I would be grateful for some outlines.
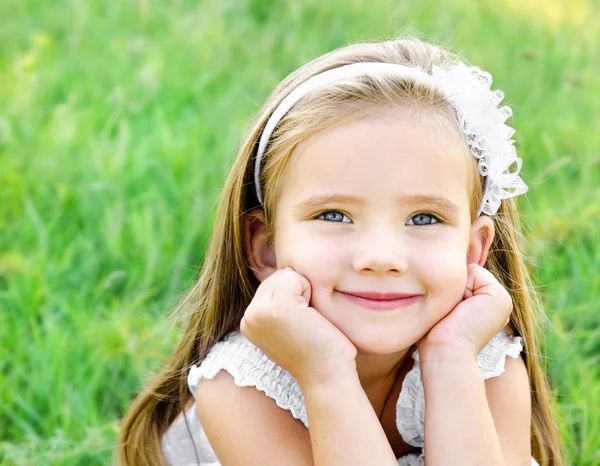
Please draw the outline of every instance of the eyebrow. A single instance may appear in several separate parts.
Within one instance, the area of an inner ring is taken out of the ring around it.
[[[334,195],[325,194],[321,195],[313,195],[294,205],[293,209],[316,208],[325,204],[342,204],[359,205],[363,202],[359,197],[344,195]],[[407,204],[411,205],[418,204],[429,204],[448,211],[454,214],[458,214],[461,210],[459,206],[446,198],[441,196],[427,195],[403,195],[396,198],[397,202],[401,204]]]

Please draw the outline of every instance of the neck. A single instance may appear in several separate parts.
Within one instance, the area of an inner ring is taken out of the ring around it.
[[[364,353],[359,350],[356,359],[356,364],[358,376],[362,387],[376,413],[380,416],[386,400],[396,381],[398,373],[412,353],[412,348],[408,348],[397,353],[383,355]]]

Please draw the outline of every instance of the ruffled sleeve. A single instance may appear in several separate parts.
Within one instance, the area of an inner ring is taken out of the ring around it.
[[[484,380],[501,375],[505,369],[505,361],[507,356],[517,358],[523,349],[523,346],[521,337],[512,337],[503,329],[488,343],[476,357],[477,364],[481,370]]]
[[[422,382],[418,350],[413,351],[414,366],[405,377],[396,408],[396,421],[398,430],[403,439],[408,445],[424,448],[425,398],[424,390]],[[506,356],[514,357],[518,357],[523,348],[521,337],[510,337],[506,331],[502,330],[488,343],[476,357],[476,362],[481,371],[484,380],[498,376],[504,372]]]
[[[213,379],[220,370],[225,370],[233,376],[235,384],[240,387],[253,386],[274,400],[279,407],[290,411],[293,417],[299,420],[308,428],[308,422],[303,393],[299,384],[291,374],[273,361],[260,349],[238,331],[234,331],[227,335],[224,339],[213,346],[202,361],[199,366],[191,366],[188,377],[188,386],[195,398],[199,382],[203,378]]]

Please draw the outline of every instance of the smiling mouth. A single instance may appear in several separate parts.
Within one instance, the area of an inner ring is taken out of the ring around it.
[[[402,295],[398,294],[392,295],[388,294],[368,293],[361,293],[361,295],[356,295],[346,292],[338,291],[341,295],[349,301],[367,308],[380,311],[387,310],[391,310],[406,307],[418,301],[421,297],[421,295]]]

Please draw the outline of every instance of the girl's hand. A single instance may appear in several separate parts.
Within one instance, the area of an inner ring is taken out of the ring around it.
[[[467,284],[462,301],[444,318],[435,325],[418,343],[420,355],[436,353],[450,359],[464,356],[475,357],[492,338],[508,324],[512,308],[512,299],[509,293],[487,269],[473,263],[468,265]]]
[[[315,309],[309,306],[311,295],[311,285],[307,279],[290,268],[278,270],[262,282],[241,321],[240,328],[242,334],[257,346],[275,362],[293,375],[303,388],[308,384],[320,384],[338,376],[343,376],[356,371],[355,359],[357,352],[356,348],[341,331]]]

